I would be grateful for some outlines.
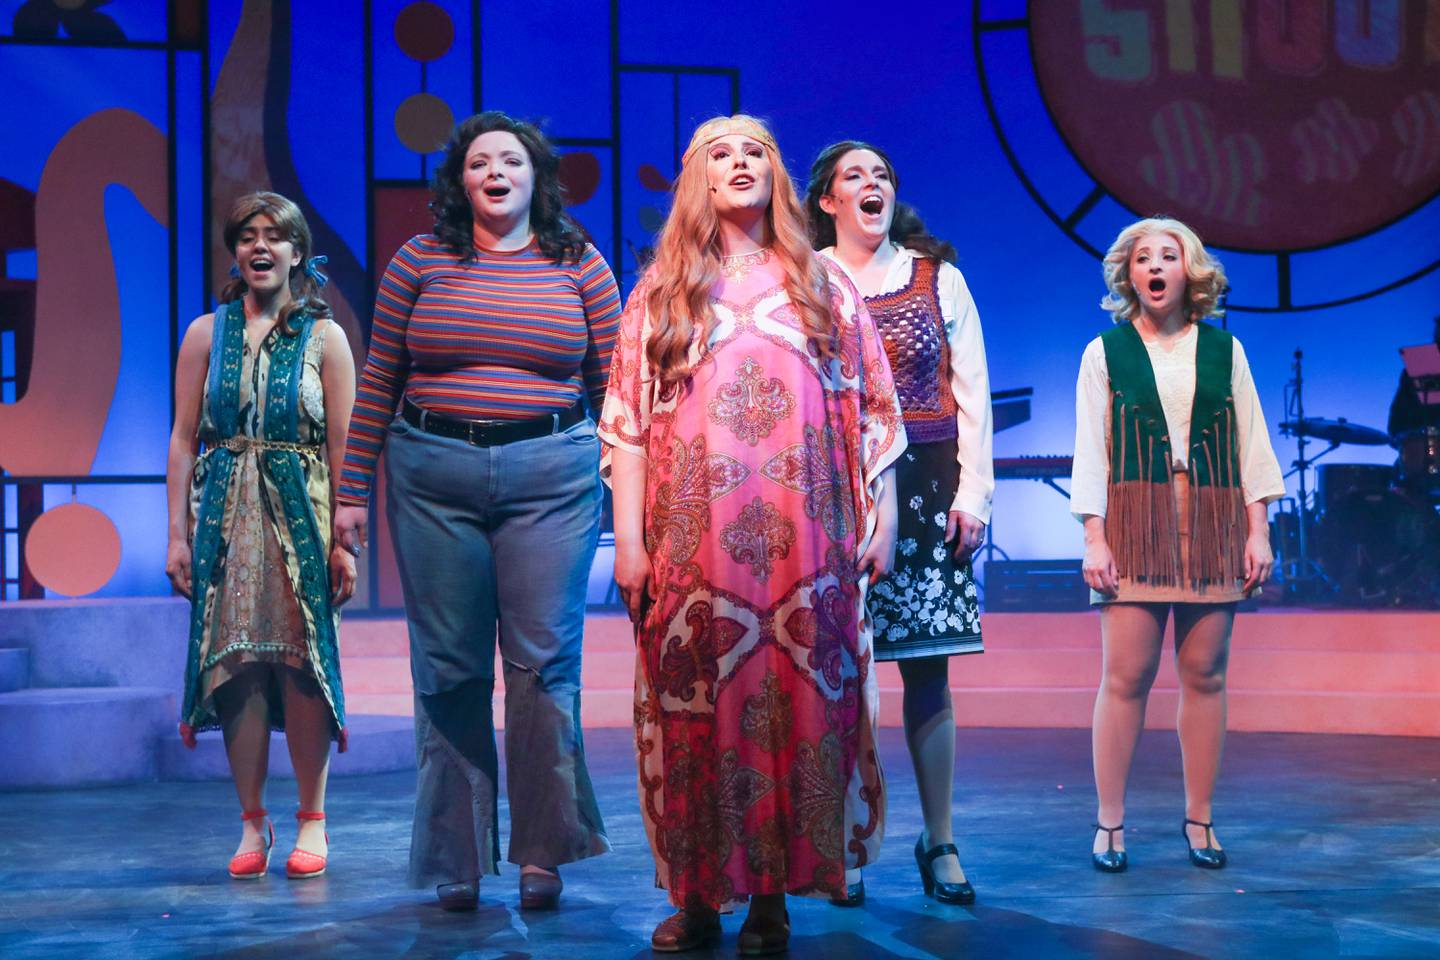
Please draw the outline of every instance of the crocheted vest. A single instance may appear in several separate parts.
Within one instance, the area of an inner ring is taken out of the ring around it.
[[[950,351],[937,289],[939,264],[933,259],[917,257],[912,260],[912,274],[908,283],[896,291],[866,298],[866,304],[883,341],[901,406],[907,437],[911,443],[953,441],[957,436],[957,405],[949,385]]]
[[[1241,485],[1234,399],[1231,389],[1233,338],[1228,332],[1200,322],[1196,350],[1196,384],[1188,442],[1189,514],[1190,545],[1188,571],[1182,570],[1172,478],[1174,460],[1167,425],[1146,346],[1132,323],[1123,323],[1101,334],[1111,387],[1110,479],[1107,499],[1106,536],[1122,578],[1176,587],[1187,576],[1191,586],[1232,584],[1242,576],[1246,521]]]

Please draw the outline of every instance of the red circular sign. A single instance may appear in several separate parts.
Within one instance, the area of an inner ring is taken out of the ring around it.
[[[1141,214],[1167,213],[1191,223],[1209,244],[1240,250],[1292,251],[1329,245],[1372,231],[1410,212],[1440,191],[1440,5],[1391,0],[1277,0],[1267,3],[1213,0],[1078,0],[1028,4],[1032,54],[1041,92],[1062,135],[1081,163],[1118,200]]]

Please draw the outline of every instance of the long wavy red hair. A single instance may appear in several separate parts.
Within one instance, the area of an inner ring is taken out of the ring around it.
[[[810,246],[803,208],[771,133],[762,121],[745,115],[709,119],[697,128],[674,188],[674,200],[657,243],[655,259],[647,275],[649,289],[646,298],[652,329],[646,345],[647,357],[661,382],[680,380],[689,375],[688,352],[692,341],[706,342],[714,321],[709,298],[722,270],[718,220],[708,188],[705,151],[693,148],[728,133],[745,133],[763,144],[772,166],[772,196],[765,215],[765,244],[782,267],[784,288],[813,348],[823,359],[835,356],[835,326],[829,277]]]

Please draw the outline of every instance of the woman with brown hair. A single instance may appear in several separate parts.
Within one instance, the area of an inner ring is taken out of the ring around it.
[[[285,869],[292,879],[323,875],[328,855],[324,805],[331,740],[347,747],[337,639],[338,609],[355,591],[355,560],[348,551],[331,546],[330,519],[354,394],[354,365],[348,342],[318,290],[324,282],[304,216],[291,201],[274,193],[256,193],[237,199],[224,227],[225,244],[235,258],[234,279],[221,293],[219,309],[192,322],[180,346],[176,375],[176,415],[170,441],[167,480],[170,526],[166,571],[176,589],[193,603],[180,733],[190,748],[198,731],[220,727],[242,810],[243,834],[228,871],[236,880],[264,877],[275,837],[263,804],[271,729],[284,729],[299,792],[298,835]]]
[[[615,493],[616,581],[637,628],[636,719],[641,803],[660,882],[679,911],[655,928],[651,946],[664,952],[691,949],[719,937],[718,910],[751,899],[738,947],[746,956],[784,950],[790,933],[784,894],[832,896],[844,889],[844,871],[873,860],[881,840],[885,798],[875,748],[877,692],[863,590],[893,563],[896,516],[892,467],[906,441],[884,351],[862,302],[843,273],[811,251],[798,198],[769,129],[753,118],[735,115],[702,123],[689,142],[654,262],[628,301],[601,420],[602,468]]]
[[[896,466],[900,513],[896,569],[870,592],[867,608],[874,623],[876,660],[897,662],[903,686],[903,722],[925,824],[913,850],[924,893],[946,903],[971,904],[976,895],[960,864],[951,823],[956,730],[949,685],[950,656],[983,652],[978,595],[970,559],[985,537],[994,486],[989,378],[979,315],[951,245],[930,235],[915,208],[897,200],[898,176],[886,152],[871,144],[847,139],[824,148],[813,163],[805,201],[814,245],[844,268],[862,294],[884,344],[901,401],[909,445]],[[837,905],[856,906],[864,901],[863,880],[853,875]]]

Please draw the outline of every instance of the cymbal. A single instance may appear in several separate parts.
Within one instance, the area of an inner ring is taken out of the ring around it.
[[[1300,420],[1286,421],[1280,425],[1281,431],[1290,435],[1316,438],[1336,443],[1345,443],[1359,445],[1385,445],[1390,443],[1390,436],[1381,430],[1348,422],[1345,418],[1331,419],[1315,417],[1307,417]]]

